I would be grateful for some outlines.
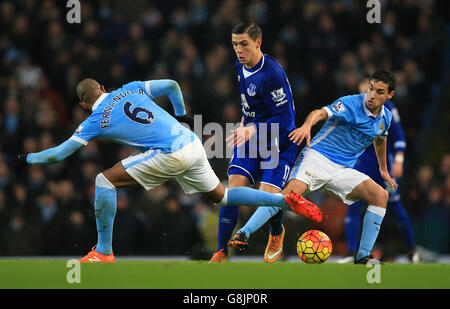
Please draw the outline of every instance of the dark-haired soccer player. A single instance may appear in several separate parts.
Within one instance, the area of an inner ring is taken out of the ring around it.
[[[232,29],[231,40],[237,59],[235,66],[238,78],[242,109],[242,126],[234,131],[233,135],[227,139],[235,149],[228,170],[228,184],[230,188],[234,187],[247,186],[260,182],[259,189],[267,192],[280,193],[284,187],[297,154],[297,146],[289,140],[288,135],[295,127],[295,112],[293,98],[287,76],[280,64],[273,58],[261,52],[262,32],[259,26],[252,22],[241,22]],[[236,248],[245,248],[250,235],[269,220],[270,226],[269,240],[264,255],[264,260],[269,263],[276,261],[282,252],[283,240],[285,231],[281,221],[283,213],[279,208],[269,207],[262,207],[258,208],[245,226],[230,240],[233,231],[237,223],[239,207],[224,207],[220,208],[218,235],[218,247],[210,262],[226,262],[228,251],[227,244]],[[266,157],[260,155],[264,146],[270,151],[270,155]],[[278,127],[278,133],[274,132],[273,126]],[[256,138],[256,143],[252,143],[252,138]]]
[[[386,185],[379,172],[375,151],[373,146],[369,146],[358,159],[353,168],[367,175],[389,192],[389,197],[387,210],[387,214],[393,214],[396,220],[397,226],[403,237],[408,253],[408,257],[411,262],[416,263],[420,263],[420,257],[415,247],[415,240],[409,216],[402,204],[399,190],[394,191],[391,187]],[[403,165],[406,146],[406,141],[399,114],[397,109],[391,100],[387,100],[384,106],[392,113],[392,123],[389,129],[389,138],[387,146],[387,165],[390,173],[394,179],[398,179],[402,177],[403,173]],[[345,234],[347,242],[347,254],[337,263],[346,263],[353,262],[358,246],[361,224],[361,209],[363,205],[362,200],[348,206],[345,222]],[[369,79],[364,79],[359,86],[360,93],[366,92],[369,86]]]
[[[392,118],[391,112],[383,105],[394,96],[395,78],[391,72],[385,71],[377,71],[370,78],[368,89],[366,93],[341,97],[331,104],[310,113],[301,127],[291,132],[290,136],[293,142],[300,145],[304,139],[307,145],[300,154],[283,193],[295,192],[299,194],[320,189],[327,191],[349,205],[361,199],[369,205],[364,216],[360,244],[354,262],[358,264],[380,262],[371,256],[371,251],[377,238],[386,209],[389,196],[388,192],[368,176],[352,168],[366,148],[373,144],[378,162],[380,175],[388,185],[396,189],[397,185],[390,175],[388,170],[386,157],[387,137]],[[311,127],[321,120],[327,121],[315,137],[311,140]]]

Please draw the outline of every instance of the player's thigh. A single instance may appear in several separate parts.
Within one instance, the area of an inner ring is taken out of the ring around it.
[[[288,181],[288,182],[284,189],[280,192],[284,195],[286,195],[291,192],[294,192],[300,195],[302,195],[306,192],[308,191],[308,184],[300,180],[299,180],[292,178]]]
[[[271,193],[280,193],[281,191],[281,189],[273,185],[266,183],[260,183],[259,190]]]
[[[243,175],[237,174],[233,174],[228,176],[228,187],[230,188],[246,186],[250,186],[251,182],[250,182],[249,178]]]
[[[137,182],[147,190],[152,189],[166,182],[175,178],[191,168],[197,162],[198,158],[195,154],[199,151],[194,149],[199,148],[203,149],[200,142],[193,142],[172,153],[166,153],[156,150],[150,150],[127,158],[121,161],[122,164],[126,172]],[[206,155],[203,150],[201,154],[202,159],[206,160]],[[209,190],[213,190],[217,183],[213,186],[208,187]]]
[[[332,163],[328,159],[314,151],[310,150],[301,152],[296,161],[289,176],[289,181],[282,191],[282,194],[285,195],[291,192],[294,192],[301,195],[308,192],[320,189],[332,176],[329,170],[333,171],[333,167],[328,166]]]
[[[394,201],[399,199],[399,191],[390,186],[382,177],[380,173],[378,168],[373,168],[364,173],[369,176],[372,180],[378,184],[389,193],[389,201]]]
[[[103,175],[117,188],[127,186],[138,185],[139,183],[134,180],[125,170],[125,169],[122,164],[122,162],[117,162],[113,167],[108,169],[103,172]]]
[[[378,184],[370,178],[367,178],[355,187],[346,197],[349,200],[354,201],[361,200],[365,202],[370,205],[373,205],[381,207],[386,207],[389,196],[388,192],[384,189]]]
[[[217,200],[220,196],[223,198],[224,189],[219,179],[213,170],[208,160],[205,152],[200,142],[195,142],[192,159],[188,168],[175,177],[178,182],[186,194],[203,193],[214,202],[222,201],[221,199]]]
[[[296,159],[292,157],[292,160],[286,160],[280,157],[276,166],[272,168],[261,169],[261,177],[260,184],[266,187],[273,187],[279,189],[275,192],[280,192],[285,186],[290,174],[292,165]],[[274,190],[270,189],[272,193],[272,191]]]
[[[371,183],[376,184],[370,178],[369,176],[354,169],[340,166],[334,171],[333,175],[328,182],[324,185],[322,189],[327,192],[333,195],[342,201],[347,205],[350,205],[362,199],[359,195],[361,191],[356,188],[361,188],[361,184],[367,180],[371,180]]]
[[[228,186],[231,187],[230,180],[237,184],[236,186],[246,186],[250,184],[255,184],[258,179],[259,179],[260,175],[260,167],[261,163],[259,159],[247,156],[248,157],[240,157],[236,155],[236,149],[235,153],[229,164],[228,171],[229,182]],[[248,184],[243,184],[244,180],[240,176],[245,176],[248,180]]]

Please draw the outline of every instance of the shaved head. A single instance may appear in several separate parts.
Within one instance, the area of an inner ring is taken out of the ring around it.
[[[101,86],[98,82],[93,79],[89,78],[86,78],[79,82],[76,88],[76,92],[81,102],[83,102],[87,104],[93,104],[97,99],[103,92]]]

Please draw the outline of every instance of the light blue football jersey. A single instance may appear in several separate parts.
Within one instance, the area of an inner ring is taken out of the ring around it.
[[[392,166],[394,163],[394,156],[396,152],[405,152],[406,146],[406,139],[404,131],[402,126],[400,117],[398,111],[393,102],[388,100],[384,106],[391,112],[392,118],[391,125],[389,129],[389,139],[387,145],[386,154],[388,171],[391,171]],[[356,170],[362,171],[373,179],[376,178],[371,176],[379,175],[379,171],[376,154],[373,146],[369,146],[361,155],[358,159],[354,167]]]
[[[93,112],[87,119],[80,124],[71,138],[85,145],[91,140],[95,138],[103,138],[144,151],[151,149],[159,150],[164,153],[175,152],[193,141],[196,137],[194,133],[180,124],[176,119],[153,101],[148,82],[133,81],[114,91],[104,94],[97,100],[93,106]]]
[[[352,168],[355,164],[358,158],[373,142],[378,136],[385,137],[388,135],[388,130],[391,124],[392,114],[384,105],[379,115],[376,117],[366,108],[366,94],[359,94],[341,97],[330,105],[324,107],[328,114],[329,118],[321,129],[310,142],[310,148],[314,149],[336,163],[348,167]]]

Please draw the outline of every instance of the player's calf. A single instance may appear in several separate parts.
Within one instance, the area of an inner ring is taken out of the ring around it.
[[[361,260],[369,256],[378,236],[384,216],[385,216],[387,203],[389,197],[389,193],[371,179],[367,179],[355,187],[355,188],[346,198],[350,200],[363,200],[369,205],[364,217],[360,243],[357,255],[355,261]]]
[[[284,196],[280,194],[274,194],[245,187],[238,187],[227,189],[225,188],[222,201],[215,204],[219,206],[235,206],[244,205],[257,207],[266,206],[273,206],[292,211],[297,214],[304,216],[316,222],[322,222],[322,213],[318,207],[313,203],[307,200],[298,193],[292,192]]]

